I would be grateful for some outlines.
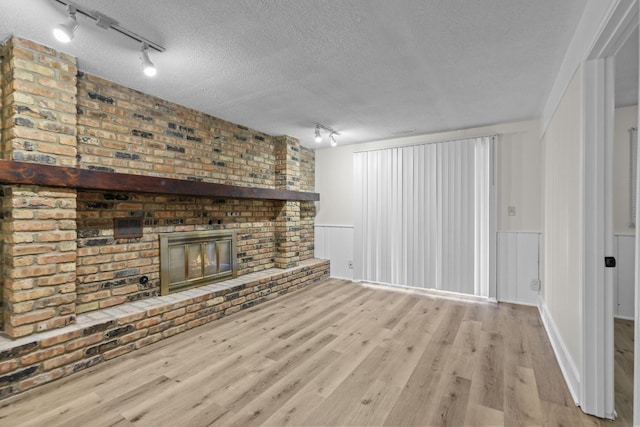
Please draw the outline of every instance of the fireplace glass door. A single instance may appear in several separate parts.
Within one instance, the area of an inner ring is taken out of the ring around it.
[[[236,270],[235,251],[235,231],[206,231],[204,232],[168,233],[160,235],[161,269],[161,294],[165,295],[172,292],[211,283],[234,276]]]

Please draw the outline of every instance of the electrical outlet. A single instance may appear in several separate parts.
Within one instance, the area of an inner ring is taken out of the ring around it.
[[[350,260],[348,262],[348,267],[349,269],[353,269],[353,262],[354,261]]]
[[[508,216],[516,216],[516,207],[514,206],[509,206],[508,209]]]
[[[538,292],[540,291],[541,287],[541,283],[539,279],[532,279],[530,285],[531,290]]]

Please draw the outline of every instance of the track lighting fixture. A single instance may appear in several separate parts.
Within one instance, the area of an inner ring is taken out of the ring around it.
[[[320,128],[318,124],[316,124],[315,131],[315,137],[314,139],[316,143],[321,143],[322,141],[322,137],[320,132]]]
[[[54,35],[59,41],[67,43],[71,41],[78,26],[76,15],[80,14],[95,21],[96,25],[100,28],[105,29],[111,29],[139,43],[142,45],[140,57],[145,75],[150,76],[156,75],[156,68],[149,58],[148,52],[149,48],[153,49],[158,52],[164,52],[165,48],[123,27],[114,19],[109,17],[98,11],[87,9],[67,0],[52,0],[65,6],[68,14],[68,19],[62,24],[57,25],[54,29]]]
[[[76,8],[71,5],[67,5],[66,9],[68,16],[64,23],[59,24],[54,27],[53,33],[55,38],[59,41],[64,43],[68,43],[74,38],[75,32],[78,28],[78,24],[76,18]]]
[[[153,62],[149,59],[148,52],[148,46],[143,43],[141,49],[141,55],[140,57],[144,74],[150,77],[156,76],[157,70]]]
[[[321,131],[322,130],[329,133],[329,141],[332,146],[336,146],[337,142],[335,137],[341,134],[330,127],[324,125],[320,123],[315,123],[315,137],[314,139],[316,143],[322,142],[322,138]]]

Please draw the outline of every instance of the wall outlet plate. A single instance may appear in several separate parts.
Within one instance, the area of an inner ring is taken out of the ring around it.
[[[354,261],[350,260],[348,262],[348,267],[349,269],[353,269],[353,262]]]
[[[541,283],[539,279],[532,279],[530,285],[531,290],[538,292],[540,291],[541,287]]]

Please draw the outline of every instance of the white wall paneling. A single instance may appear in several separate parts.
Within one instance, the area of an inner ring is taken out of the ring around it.
[[[323,225],[315,224],[315,257],[317,258],[330,260],[330,277],[353,280],[353,269],[349,267],[349,261],[353,261],[353,226]]]
[[[540,233],[534,232],[509,232],[499,231],[497,238],[498,255],[497,264],[497,297],[498,301],[530,305],[538,305],[538,291],[531,289],[531,281],[539,279],[539,257]]]
[[[634,310],[635,294],[634,290],[635,258],[635,236],[623,235],[618,235],[614,237],[614,247],[616,250],[617,267],[615,269],[615,295],[616,299],[615,310],[616,317],[633,320],[634,318]]]

